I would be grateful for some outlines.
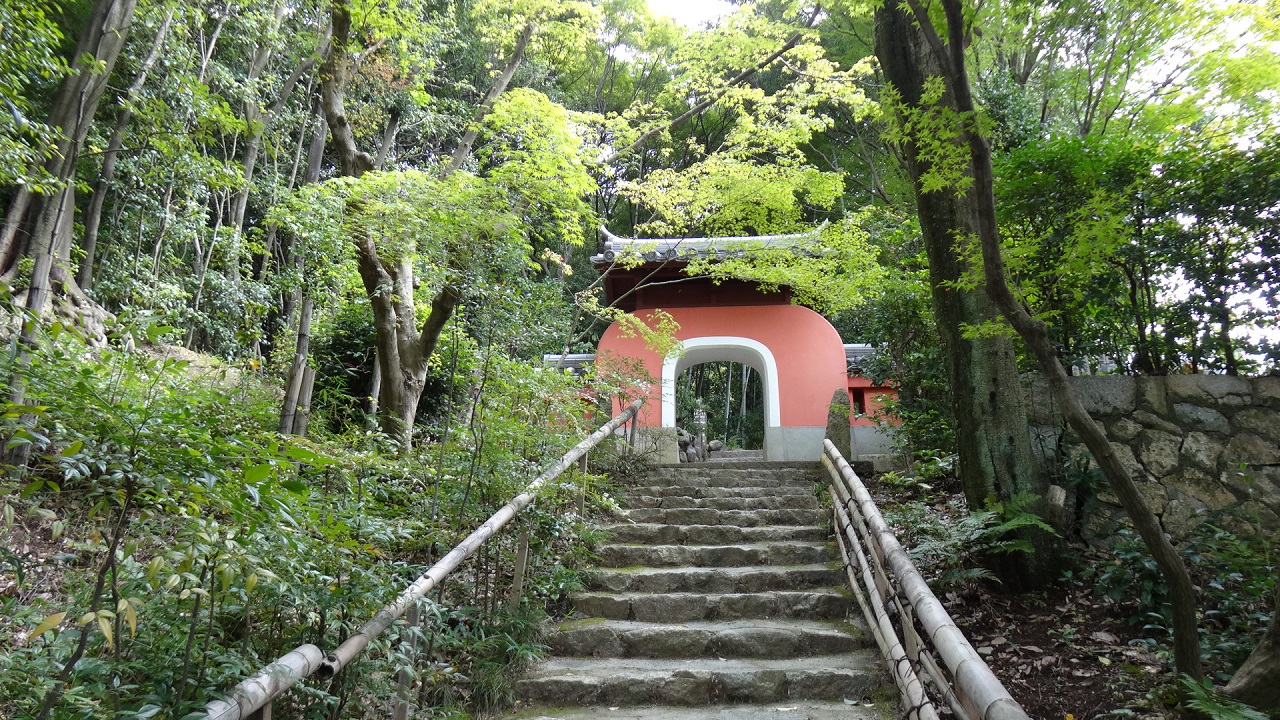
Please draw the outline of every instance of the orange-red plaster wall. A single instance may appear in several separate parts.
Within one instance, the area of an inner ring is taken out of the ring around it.
[[[757,341],[772,351],[778,370],[779,419],[782,427],[825,426],[828,406],[835,391],[846,387],[845,356],[839,335],[825,319],[810,309],[794,305],[732,306],[673,308],[666,310],[681,326],[676,336],[682,340],[715,336],[737,336]],[[661,382],[663,361],[638,338],[624,337],[616,323],[606,330],[600,343],[597,362],[609,362],[609,356],[640,359],[654,381],[640,419],[640,427],[659,427],[661,423]],[[646,319],[649,311],[640,311],[639,316]]]
[[[874,426],[878,425],[874,417],[881,412],[886,397],[893,398],[897,396],[896,389],[888,387],[876,386],[870,379],[862,375],[850,375],[847,382],[852,404],[856,407],[861,399],[861,415],[856,412],[851,413],[850,426]]]

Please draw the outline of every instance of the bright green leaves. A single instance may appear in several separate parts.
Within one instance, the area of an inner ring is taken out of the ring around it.
[[[479,0],[472,9],[471,16],[481,37],[498,48],[503,56],[509,54],[526,25],[532,25],[536,32],[534,39],[535,48],[540,54],[561,62],[566,62],[585,47],[586,43],[593,39],[599,23],[599,14],[592,4],[578,0]]]
[[[916,103],[906,103],[897,91],[888,87],[882,94],[881,102],[886,116],[897,119],[889,124],[884,136],[887,141],[900,147],[908,143],[913,144],[921,165],[920,181],[923,192],[951,191],[962,195],[972,183],[966,127],[976,121],[972,114],[959,112],[946,101],[946,87],[942,78],[936,76],[925,79],[922,95]]]
[[[586,167],[583,138],[584,127],[577,122],[574,115],[539,92],[523,89],[514,89],[504,93],[484,120],[484,128],[488,141],[476,152],[487,182],[509,194],[521,208],[527,218],[537,223],[529,228],[546,239],[579,246],[583,241],[583,226],[591,222],[592,214],[585,198],[597,188]]]
[[[652,173],[643,182],[626,184],[622,189],[623,194],[651,211],[654,219],[643,226],[645,234],[676,237],[692,235],[723,236],[750,235],[794,232],[803,228],[806,211],[829,209],[842,193],[843,184],[839,175],[821,172],[814,168],[747,162],[722,154],[715,154],[685,170],[659,170]]]
[[[0,186],[24,183],[38,190],[51,189],[50,178],[38,168],[55,150],[55,137],[52,129],[44,124],[40,97],[53,88],[68,68],[58,52],[63,36],[53,15],[58,11],[47,4],[27,2],[2,2],[0,6],[0,47],[5,49],[0,55],[0,102],[5,107],[0,113]]]
[[[858,307],[877,292],[885,273],[877,261],[877,251],[860,222],[867,216],[863,215],[826,225],[812,233],[812,238],[794,245],[764,244],[746,247],[744,255],[715,260],[703,258],[690,261],[687,273],[720,279],[735,278],[756,281],[767,292],[783,286],[789,287],[795,301],[825,313],[833,313]]]

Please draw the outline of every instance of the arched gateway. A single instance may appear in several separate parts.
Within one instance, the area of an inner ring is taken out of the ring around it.
[[[606,330],[598,347],[598,357],[619,357],[637,361],[655,381],[639,420],[640,430],[675,429],[675,385],[681,371],[703,362],[736,361],[752,367],[763,380],[765,421],[764,453],[767,460],[816,460],[820,456],[829,406],[834,391],[849,387],[845,349],[837,332],[825,319],[810,309],[791,304],[789,289],[765,293],[753,282],[684,276],[684,269],[691,258],[747,253],[753,247],[781,245],[803,248],[811,236],[801,235],[731,238],[664,240],[623,239],[605,231],[605,249],[591,259],[603,274],[606,301],[646,321],[656,309],[667,312],[681,326],[676,336],[683,343],[683,355],[662,358],[646,347],[641,339],[627,336],[615,323]],[[648,433],[660,442],[664,462],[676,462],[674,433]],[[642,261],[636,266],[615,261],[630,254]]]

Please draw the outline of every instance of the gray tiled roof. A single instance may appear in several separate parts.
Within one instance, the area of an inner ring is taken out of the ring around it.
[[[682,261],[695,258],[744,257],[754,249],[765,248],[792,248],[799,252],[814,254],[809,248],[818,240],[821,228],[802,233],[758,236],[704,238],[622,238],[602,227],[601,232],[605,239],[603,251],[591,257],[591,261],[596,265],[611,263],[621,256],[636,255],[649,262]]]

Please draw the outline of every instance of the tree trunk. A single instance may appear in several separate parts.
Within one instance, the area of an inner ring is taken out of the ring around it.
[[[300,314],[295,354],[290,370],[278,430],[282,435],[293,431],[304,376],[307,369],[306,360],[309,353],[309,335],[314,303],[312,296],[308,295],[303,302]]]
[[[1280,584],[1276,585],[1273,612],[1267,632],[1254,650],[1231,679],[1225,689],[1226,695],[1259,709],[1271,711],[1272,717],[1280,717]]]
[[[443,329],[462,297],[459,289],[447,284],[434,296],[428,316],[419,324],[413,299],[415,280],[412,265],[406,261],[387,263],[380,256],[373,237],[357,236],[351,238],[356,249],[358,268],[373,309],[378,362],[382,381],[379,396],[379,425],[385,433],[398,439],[405,452],[411,447],[413,426],[431,355]],[[345,90],[351,64],[351,11],[347,0],[334,0],[331,10],[332,41],[320,72],[322,105],[343,176],[359,177],[376,168],[376,159],[358,147],[345,111]],[[516,47],[475,116],[472,130],[465,134],[440,177],[448,177],[462,165],[475,139],[474,128],[507,86],[528,45],[534,26],[527,24]]]
[[[164,45],[165,38],[172,23],[173,11],[169,11],[157,32],[151,48],[134,81],[121,99],[116,125],[103,157],[103,164],[93,190],[89,206],[84,215],[84,235],[81,245],[85,255],[77,272],[77,285],[86,290],[92,286],[94,264],[102,211],[114,174],[116,163],[133,110],[132,103],[145,84],[147,78]]]
[[[949,191],[923,192],[921,178],[929,169],[917,144],[909,138],[902,147],[907,170],[916,188],[918,214],[929,261],[929,276],[935,317],[943,343],[955,417],[959,457],[959,470],[970,509],[982,508],[992,496],[1007,498],[1023,491],[1043,495],[1047,489],[1037,477],[1032,454],[1026,408],[1011,339],[1005,336],[965,338],[966,328],[997,320],[998,312],[980,288],[970,290],[959,286],[969,267],[959,244],[976,233],[977,217],[972,197]],[[876,21],[876,52],[888,82],[901,96],[902,102],[912,108],[919,107],[926,78],[939,74],[939,66],[910,20],[892,4],[878,11]]]
[[[48,124],[58,131],[55,154],[44,164],[48,173],[60,183],[61,189],[47,195],[17,195],[9,216],[9,222],[0,241],[7,258],[14,262],[22,255],[37,259],[30,286],[41,290],[28,293],[27,307],[38,314],[44,309],[50,272],[54,263],[64,263],[69,255],[74,206],[74,177],[79,154],[91,126],[96,109],[107,86],[116,60],[125,43],[137,0],[98,0],[85,23],[72,62],[73,71],[60,83],[51,107]],[[19,230],[24,227],[32,229],[26,240]],[[50,262],[40,262],[41,255],[50,255]],[[22,204],[28,204],[23,213],[19,211]],[[3,271],[7,274],[13,268],[5,267]]]
[[[292,430],[293,434],[301,437],[305,436],[308,428],[311,411],[311,404],[316,374],[315,368],[307,367],[304,371],[302,384],[294,417]]]
[[[946,16],[947,39],[940,38],[920,0],[907,0],[916,24],[891,0],[886,0],[886,5],[877,12],[877,26],[882,18],[893,24],[898,33],[912,37],[910,42],[930,54],[935,71],[946,81],[948,94],[942,99],[963,117],[959,140],[967,145],[972,183],[965,193],[976,214],[976,234],[981,246],[987,293],[1031,350],[1059,408],[1094,457],[1153,556],[1167,584],[1173,614],[1175,663],[1178,672],[1202,679],[1194,590],[1184,565],[1100,427],[1092,420],[1069,384],[1067,374],[1055,352],[1044,323],[1030,316],[1019,304],[1006,283],[996,218],[990,146],[973,125],[976,114],[964,59],[964,21],[961,0],[940,0]]]

